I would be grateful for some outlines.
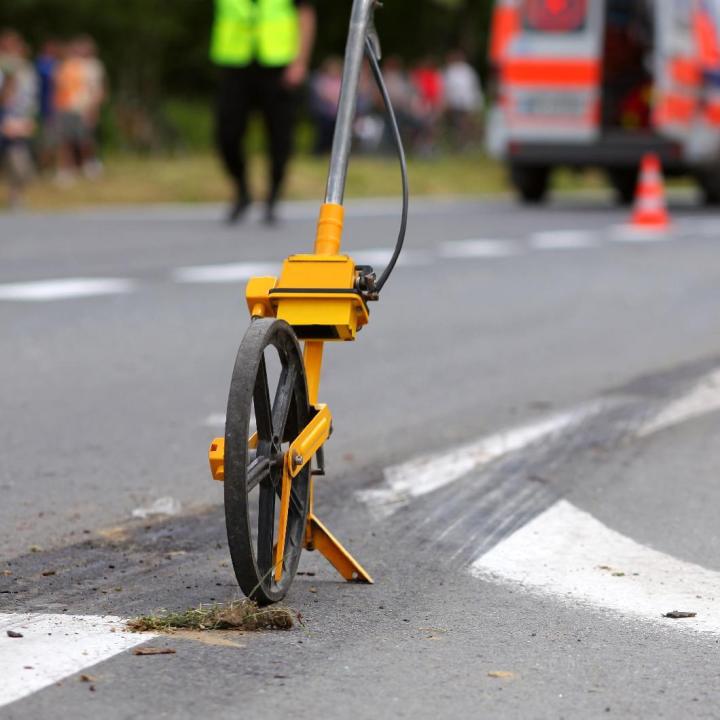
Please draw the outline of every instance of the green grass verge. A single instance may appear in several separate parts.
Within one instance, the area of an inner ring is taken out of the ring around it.
[[[173,157],[142,157],[122,155],[107,158],[105,174],[101,179],[92,182],[80,179],[71,187],[57,187],[50,178],[39,178],[29,189],[26,202],[31,209],[49,209],[114,204],[157,203],[178,202],[191,203],[225,201],[230,197],[231,187],[217,160],[212,154],[204,153]],[[429,160],[412,159],[409,166],[411,190],[414,195],[441,195],[474,194],[500,192],[506,189],[505,172],[502,166],[479,153],[457,156],[447,156]],[[356,157],[351,162],[347,190],[348,197],[369,197],[399,195],[400,179],[397,163],[392,158]],[[293,162],[289,175],[285,196],[289,199],[305,199],[320,200],[324,194],[327,169],[327,159],[299,155]],[[265,191],[266,166],[261,156],[252,156],[250,174],[255,197],[262,198]]]

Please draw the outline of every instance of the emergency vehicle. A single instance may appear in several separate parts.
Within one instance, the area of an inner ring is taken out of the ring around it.
[[[539,203],[546,197],[551,171],[560,166],[576,168],[597,167],[604,169],[621,202],[631,202],[641,158],[646,152],[657,152],[668,175],[688,174],[696,178],[708,203],[720,203],[720,53],[719,49],[720,0],[496,0],[490,47],[492,107],[488,123],[488,144],[490,153],[508,163],[512,183],[522,201]]]

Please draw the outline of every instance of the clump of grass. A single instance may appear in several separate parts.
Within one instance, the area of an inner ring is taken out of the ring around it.
[[[246,631],[269,630],[288,630],[294,626],[297,616],[291,609],[281,606],[261,608],[253,601],[245,599],[227,604],[204,605],[182,612],[174,612],[137,617],[127,622],[128,629],[134,632],[171,632],[175,630],[193,630],[200,631],[223,630],[242,630]]]

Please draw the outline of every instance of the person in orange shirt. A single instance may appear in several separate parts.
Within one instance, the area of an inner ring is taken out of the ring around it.
[[[95,133],[100,109],[105,93],[104,71],[96,56],[93,40],[83,36],[72,41],[66,48],[64,58],[60,64],[55,80],[55,94],[54,103],[57,116],[58,144],[58,174],[57,179],[60,184],[67,184],[73,181],[76,168],[80,165],[88,177],[95,177],[98,164],[96,153]]]

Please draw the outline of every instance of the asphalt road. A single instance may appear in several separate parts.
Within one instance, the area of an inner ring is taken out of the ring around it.
[[[720,424],[720,217],[677,199],[672,232],[657,238],[636,237],[621,227],[628,217],[600,196],[558,200],[546,209],[520,209],[508,201],[416,201],[405,256],[357,343],[330,347],[321,395],[333,410],[336,430],[327,448],[328,477],[317,484],[318,513],[375,576],[374,586],[344,585],[317,553],[304,555],[288,604],[304,616],[304,625],[288,632],[246,634],[234,639],[172,637],[150,640],[177,652],[150,658],[121,651],[100,663],[73,672],[0,708],[0,718],[293,717],[710,718],[720,717],[720,446],[716,440]],[[288,204],[282,225],[270,230],[253,221],[233,230],[218,224],[219,207],[176,207],[0,217],[0,377],[2,381],[0,484],[0,618],[25,614],[131,617],[160,608],[179,609],[238,597],[224,539],[221,487],[209,480],[206,444],[221,431],[234,352],[247,324],[242,278],[312,246],[315,208]],[[381,264],[397,227],[395,201],[351,203],[345,246],[357,261]],[[0,694],[36,668],[18,664],[33,633],[14,639],[0,637]],[[133,519],[133,511],[172,497],[175,514]],[[697,612],[697,617],[677,620],[660,617],[673,610]]]

